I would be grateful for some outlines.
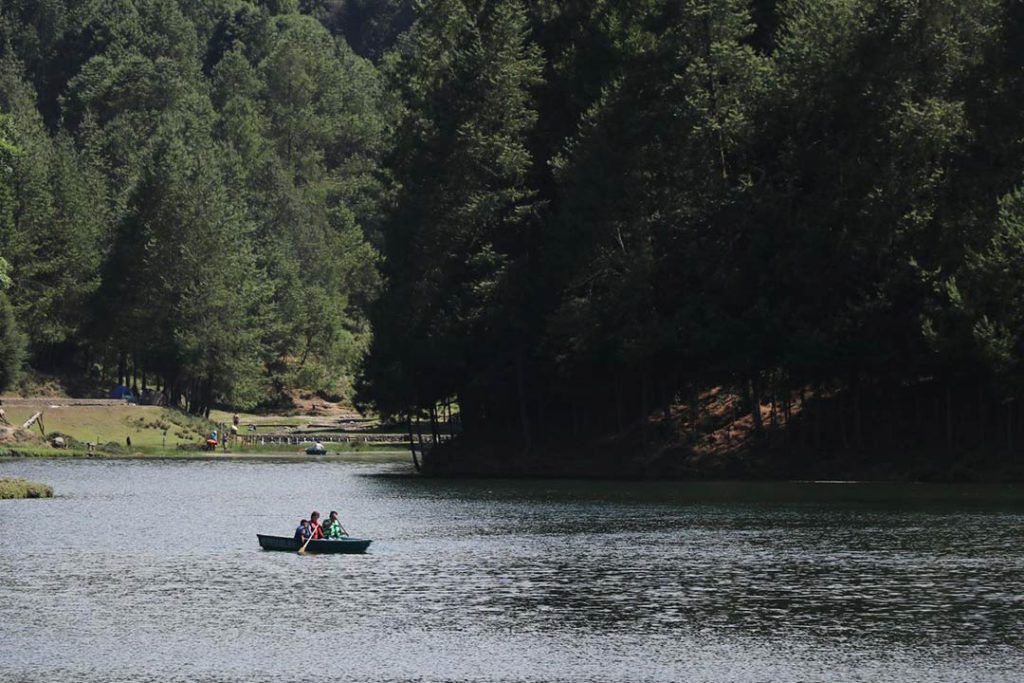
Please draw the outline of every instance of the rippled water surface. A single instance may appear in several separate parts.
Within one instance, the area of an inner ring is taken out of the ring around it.
[[[49,501],[0,501],[0,680],[5,681],[895,681],[1019,681],[1024,670],[1024,488],[827,484],[602,483],[562,481],[437,481],[407,476],[407,465],[344,462],[24,461],[0,461],[0,476],[20,476],[53,484],[59,497]],[[351,533],[375,540],[365,556],[308,556],[260,551],[255,533],[289,534],[314,506],[322,512],[337,508]]]

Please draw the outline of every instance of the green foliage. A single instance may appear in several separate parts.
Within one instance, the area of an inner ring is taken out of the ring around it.
[[[416,0],[301,0],[300,5],[305,11],[320,19],[333,34],[342,36],[357,54],[376,61],[382,58],[394,45],[402,34],[411,27],[416,17]]]
[[[259,400],[259,327],[267,292],[259,279],[252,247],[253,228],[238,200],[229,193],[224,180],[226,154],[211,138],[214,116],[207,100],[197,97],[183,109],[167,112],[157,129],[152,154],[130,204],[115,258],[126,286],[115,298],[135,304],[110,311],[117,337],[131,341],[134,351],[144,354],[151,366],[177,385],[193,387],[190,401],[194,410],[205,410],[214,402],[251,407]]]
[[[387,145],[387,106],[378,72],[294,2],[89,0],[46,10],[18,2],[0,11],[0,109],[12,116],[2,124],[21,153],[4,155],[13,202],[5,207],[3,254],[11,264],[10,296],[23,328],[29,332],[34,365],[100,373],[112,383],[155,380],[166,400],[201,413],[215,403],[250,407],[300,383],[336,394],[346,392],[370,336],[363,308],[377,290],[376,253],[366,236],[378,234],[387,182],[378,162]]]
[[[8,300],[6,293],[0,291],[0,391],[8,390],[17,383],[20,378],[25,358],[25,339],[17,323],[13,308]]]
[[[1020,8],[999,3],[838,0],[585,3],[533,2],[516,39],[489,40],[490,17],[513,11],[514,2],[423,2],[416,25],[384,63],[404,107],[391,163],[400,188],[384,242],[386,289],[375,315],[375,341],[366,368],[366,396],[389,413],[415,412],[457,396],[468,429],[509,430],[516,410],[529,445],[528,422],[545,422],[551,439],[567,424],[624,428],[701,385],[730,383],[757,393],[765,382],[795,386],[911,386],[936,375],[948,382],[984,381],[1010,392],[1019,357],[1014,226],[1022,128],[1009,95],[1020,87]],[[489,82],[518,85],[501,91],[503,124],[473,106],[489,100],[471,76],[488,72],[479,54],[502,54],[497,46],[538,45],[546,65],[541,79],[489,77]],[[519,177],[478,161],[511,159],[525,152]],[[493,208],[509,222],[494,230]]]
[[[525,282],[520,279],[526,244],[525,236],[535,216],[535,195],[527,183],[531,162],[526,142],[537,115],[529,91],[541,81],[540,51],[529,41],[526,12],[519,2],[484,3],[479,7],[456,0],[441,0],[424,4],[419,20],[399,52],[387,64],[392,83],[402,93],[404,108],[396,133],[393,169],[401,189],[386,232],[387,260],[384,267],[390,286],[375,319],[375,358],[369,368],[379,407],[389,412],[430,405],[472,381],[477,373],[489,373],[508,364],[514,346],[507,343],[520,325],[508,304],[522,298]]]
[[[12,284],[10,276],[10,264],[2,254],[8,253],[6,247],[0,254],[0,391],[7,390],[18,381],[24,361],[25,353],[25,339],[17,323],[13,308],[8,299],[6,291]],[[19,152],[18,148],[11,142],[12,130],[12,122],[9,116],[0,115],[0,245],[7,245],[14,237],[15,226],[13,213],[15,196],[11,181],[13,173],[13,163]]]
[[[18,499],[41,498],[48,498],[53,496],[53,488],[47,485],[22,479],[6,478],[0,478],[0,499]]]
[[[0,9],[0,263],[10,367],[19,366],[23,329],[32,365],[90,373],[99,381],[157,384],[167,400],[203,414],[213,405],[273,403],[296,386],[350,398],[355,375],[364,400],[390,415],[414,414],[455,400],[468,430],[516,431],[528,446],[564,428],[624,430],[705,385],[733,384],[757,402],[762,384],[860,390],[865,386],[913,387],[933,378],[1008,402],[1022,388],[1021,179],[1024,132],[1017,95],[1024,86],[1024,7],[998,1],[736,0],[585,2],[498,0],[178,0],[11,0]]]

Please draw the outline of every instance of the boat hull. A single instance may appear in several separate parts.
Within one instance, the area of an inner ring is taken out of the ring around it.
[[[372,540],[349,538],[343,539],[319,540],[311,540],[306,546],[305,552],[316,554],[358,554],[365,553]],[[285,537],[257,534],[258,540],[262,549],[270,551],[280,551],[297,552],[303,543],[291,537]]]

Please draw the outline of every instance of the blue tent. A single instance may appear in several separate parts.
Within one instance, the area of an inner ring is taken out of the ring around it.
[[[119,385],[110,392],[110,398],[115,399],[134,400],[134,395],[128,387],[121,385]]]

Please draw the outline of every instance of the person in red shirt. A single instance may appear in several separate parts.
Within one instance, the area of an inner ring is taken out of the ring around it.
[[[317,511],[313,511],[310,517],[309,524],[312,536],[311,535],[312,540],[324,539],[324,537],[321,525],[319,521],[320,516]]]

